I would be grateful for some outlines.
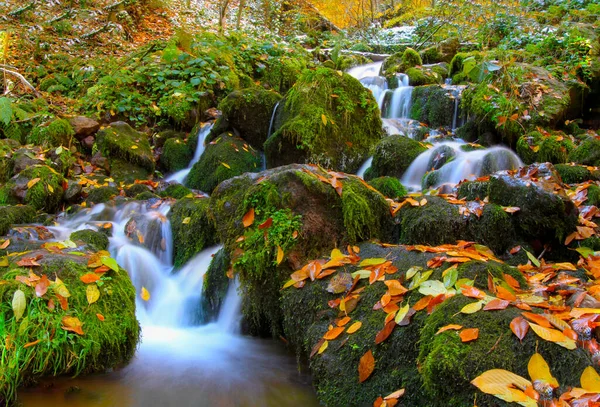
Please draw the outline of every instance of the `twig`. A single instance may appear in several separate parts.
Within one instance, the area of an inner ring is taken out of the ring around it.
[[[9,70],[5,68],[0,67],[0,71],[6,74],[11,75],[19,79],[24,86],[32,91],[36,97],[41,97],[41,94],[27,81],[25,77],[17,72]]]

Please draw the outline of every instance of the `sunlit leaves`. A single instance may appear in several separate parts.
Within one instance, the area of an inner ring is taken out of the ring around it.
[[[340,334],[344,332],[345,327],[333,327],[327,331],[323,337],[324,339],[329,340],[333,340],[337,338]]]
[[[80,335],[84,335],[84,332],[82,327],[83,325],[79,318],[70,316],[66,316],[62,318],[62,329],[74,332]]]
[[[352,334],[356,332],[361,328],[362,324],[362,322],[358,321],[349,326],[346,332],[349,334]]]
[[[576,342],[572,339],[565,336],[562,332],[555,329],[547,328],[541,326],[530,322],[529,325],[534,332],[541,338],[547,341],[553,342],[567,349],[572,350],[576,348]]]
[[[592,366],[588,366],[584,371],[580,379],[580,383],[582,388],[587,391],[595,393],[600,393],[600,377],[596,371]]]
[[[461,313],[466,314],[472,314],[481,310],[483,306],[484,302],[482,301],[478,301],[476,302],[470,303],[462,307],[460,311]]]
[[[548,384],[554,388],[559,387],[558,381],[554,378],[550,372],[550,369],[547,363],[539,353],[535,353],[530,359],[528,365],[528,372],[531,379],[533,382],[540,380]]]
[[[492,395],[502,400],[509,402],[515,402],[522,406],[529,407],[537,407],[538,405],[536,400],[529,397],[520,389],[525,389],[532,386],[531,382],[511,372],[501,369],[493,369],[485,372],[470,382],[483,392]]]
[[[246,228],[250,226],[254,223],[255,216],[255,212],[254,208],[252,208],[243,216],[242,220],[243,226]]]

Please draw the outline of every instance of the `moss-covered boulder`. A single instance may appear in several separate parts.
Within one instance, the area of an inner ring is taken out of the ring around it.
[[[531,164],[535,162],[550,162],[554,164],[562,164],[568,162],[569,155],[574,148],[574,142],[562,133],[552,134],[547,133],[543,134],[538,131],[533,131],[519,138],[517,142],[516,149],[523,162],[527,164]]]
[[[86,201],[88,205],[91,205],[101,203],[105,203],[111,200],[115,196],[119,195],[119,191],[116,187],[108,186],[100,186],[98,187],[93,187],[87,192],[87,196]]]
[[[590,180],[595,181],[600,180],[600,171],[596,170],[590,171],[586,166],[578,165],[558,164],[554,166],[561,178],[564,183],[569,184],[582,183]]]
[[[489,188],[489,182],[485,181],[464,181],[459,184],[457,190],[457,197],[460,199],[465,199],[469,201],[474,201],[478,199],[483,200],[488,196]]]
[[[118,182],[123,182],[128,184],[133,183],[137,180],[146,180],[152,176],[152,172],[139,165],[133,164],[124,159],[118,158],[114,158],[110,160],[110,174],[113,179]]]
[[[452,126],[455,109],[456,98],[451,91],[441,86],[435,85],[429,86],[419,86],[413,89],[412,98],[412,103],[410,117],[415,120],[426,123],[433,128],[444,126],[448,127]]]
[[[385,59],[381,67],[380,74],[382,76],[393,76],[397,73],[406,73],[408,69],[418,66],[422,66],[423,62],[418,52],[411,48],[406,48],[403,52],[399,52],[392,55]]]
[[[370,168],[365,175],[365,179],[371,179],[383,176],[390,176],[400,178],[413,161],[422,153],[428,149],[416,141],[402,135],[393,135],[385,138],[380,142],[376,146],[372,164]]]
[[[225,180],[242,174],[246,172],[256,172],[261,170],[262,166],[262,160],[260,153],[246,143],[243,139],[236,137],[231,133],[223,133],[207,146],[198,162],[195,163],[185,181],[186,186],[193,189],[197,189],[210,194],[219,183]]]
[[[63,146],[70,147],[73,142],[73,137],[76,133],[68,120],[59,118],[52,121],[47,126],[40,126],[36,127],[27,135],[26,140],[27,143],[49,147],[54,147]]]
[[[203,249],[217,243],[217,238],[213,221],[208,214],[209,200],[205,198],[182,198],[172,208],[168,216],[171,224],[174,250],[173,257],[173,262],[176,267],[180,267]]]
[[[519,211],[513,214],[516,226],[520,234],[526,238],[550,241],[557,239],[561,241],[568,235],[574,231],[577,225],[577,210],[571,200],[567,198],[565,191],[561,189],[560,178],[551,164],[541,164],[537,166],[524,167],[517,175],[504,171],[497,173],[490,177],[489,188],[489,198],[490,202],[505,206],[519,207]],[[535,178],[532,178],[526,174],[534,174]]]
[[[5,283],[0,286],[0,306],[3,317],[3,337],[11,338],[10,342],[4,340],[0,346],[4,357],[0,363],[3,373],[3,379],[0,385],[0,402],[4,405],[14,403],[17,386],[33,383],[44,376],[73,375],[111,370],[129,361],[134,353],[139,335],[139,326],[135,316],[135,291],[125,269],[110,270],[101,276],[102,285],[94,283],[84,284],[80,278],[91,271],[87,266],[89,254],[84,257],[64,254],[51,254],[44,250],[27,256],[39,257],[38,262],[42,266],[31,269],[18,268],[13,264],[0,270],[0,277]],[[31,272],[41,278],[29,286],[17,280],[17,275],[24,279],[31,278]],[[15,298],[20,298],[22,312],[14,312]],[[88,294],[91,290],[98,299],[90,305]],[[36,287],[44,283],[48,289],[36,292]],[[19,257],[10,261],[18,261]]]
[[[589,137],[582,142],[578,147],[573,150],[569,156],[569,161],[579,164],[593,166],[600,166],[600,138],[593,137]]]
[[[392,199],[397,199],[406,195],[407,191],[398,178],[385,176],[373,179],[368,182],[371,186],[383,194],[383,195]]]
[[[193,152],[187,144],[182,140],[178,138],[168,138],[165,142],[159,161],[162,167],[168,172],[174,172],[186,168],[190,162],[193,156]]]
[[[56,212],[60,207],[63,201],[63,196],[64,192],[63,187],[64,180],[63,176],[50,167],[45,165],[37,165],[28,168],[13,177],[6,185],[10,199],[13,201],[30,205],[37,210],[43,210],[50,213]]]
[[[355,173],[370,154],[371,148],[380,140],[383,135],[379,109],[371,92],[363,86],[359,81],[347,74],[325,68],[319,68],[315,70],[306,70],[295,85],[286,95],[276,113],[272,135],[264,144],[267,168],[271,168],[293,163],[315,163],[334,170]]]
[[[193,193],[189,188],[177,183],[173,183],[168,185],[167,187],[159,191],[159,195],[162,197],[169,197],[177,199],[181,199]]]
[[[132,185],[125,188],[124,191],[126,196],[131,198],[135,197],[140,194],[146,192],[151,191],[151,189],[149,185],[138,183],[136,183]]]
[[[310,165],[290,165],[255,174],[249,173],[225,181],[216,188],[210,199],[210,210],[215,220],[218,236],[231,256],[234,269],[239,275],[248,303],[245,311],[253,332],[280,332],[281,312],[276,304],[281,287],[289,277],[290,272],[299,267],[304,260],[328,250],[369,239],[392,241],[395,231],[388,204],[382,195],[366,185],[358,177],[327,172]],[[251,210],[254,215],[251,225],[249,221]],[[249,226],[244,227],[244,218]]]
[[[201,307],[201,322],[206,323],[216,320],[219,314],[220,309],[223,304],[231,281],[227,275],[230,265],[230,258],[225,249],[220,249],[214,256],[205,275],[202,288]]]
[[[18,147],[18,142],[17,145],[12,144],[13,140],[7,139],[2,139],[0,142],[0,184],[3,184],[9,180],[13,176],[14,164],[12,157],[14,148]]]
[[[111,160],[111,164],[114,159],[120,159],[130,164],[139,166],[151,173],[154,172],[155,166],[152,151],[148,140],[148,136],[133,129],[126,122],[113,122],[107,127],[101,130],[97,134],[96,143],[103,155]]]
[[[281,100],[282,96],[273,91],[269,91],[258,87],[235,91],[220,102],[219,108],[222,112],[222,116],[220,120],[226,121],[230,130],[238,134],[253,147],[259,150],[263,150],[263,144],[267,139],[275,105]]]
[[[37,211],[32,206],[26,205],[8,206],[0,205],[0,236],[6,235],[12,225],[33,222]]]
[[[416,87],[425,85],[440,84],[444,82],[444,77],[438,69],[434,69],[430,67],[419,66],[421,67],[413,67],[406,70],[406,74],[409,78],[409,84]]]
[[[81,242],[91,247],[94,251],[107,250],[109,245],[109,240],[106,234],[96,231],[89,229],[82,230],[71,233],[69,239],[74,242]]]

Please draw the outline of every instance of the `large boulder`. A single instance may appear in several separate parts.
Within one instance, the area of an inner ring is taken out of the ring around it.
[[[220,120],[227,122],[228,129],[239,135],[253,147],[262,151],[264,142],[267,140],[274,109],[277,104],[281,99],[281,95],[273,91],[269,91],[262,88],[257,87],[234,91],[221,101],[219,108],[222,112],[222,116]],[[217,123],[217,127],[223,126]]]
[[[68,120],[70,124],[74,131],[74,135],[78,140],[82,140],[90,136],[94,136],[99,129],[100,129],[100,125],[97,121],[84,116],[75,116]]]
[[[9,201],[31,205],[37,210],[43,210],[50,213],[57,212],[62,204],[64,191],[63,186],[65,182],[63,176],[50,167],[45,165],[36,165],[23,170],[12,178],[4,187],[8,193]]]
[[[600,138],[596,137],[589,137],[584,140],[578,147],[573,150],[569,156],[569,161],[579,164],[591,166],[600,166]]]
[[[135,290],[125,270],[119,268],[111,269],[100,276],[102,284],[82,282],[82,276],[93,274],[93,269],[88,267],[92,254],[83,251],[80,256],[64,253],[55,246],[51,252],[42,249],[11,258],[9,266],[0,268],[0,279],[4,280],[0,287],[0,306],[4,320],[2,337],[11,338],[1,344],[3,356],[0,366],[4,377],[0,385],[0,404],[5,405],[14,403],[18,385],[34,382],[44,376],[75,375],[111,370],[128,362],[133,356],[139,337],[139,326],[135,316]],[[16,262],[30,262],[34,259],[33,263],[41,265],[27,268],[17,267]],[[74,250],[66,247],[65,252]]]
[[[219,183],[225,180],[242,174],[246,172],[256,172],[261,170],[262,166],[262,158],[258,151],[247,144],[243,139],[236,137],[231,133],[224,133],[208,144],[198,162],[195,163],[185,181],[186,186],[193,189],[197,189],[210,194]]]
[[[9,206],[4,206],[0,205],[0,236],[6,235],[12,225],[16,224],[29,223],[33,221],[35,217],[36,213],[35,209],[31,206],[27,205]]]
[[[412,103],[410,117],[420,122],[427,123],[430,127],[435,128],[443,126],[451,127],[453,123],[453,119],[455,111],[455,106],[457,95],[455,94],[459,90],[450,89],[437,85],[419,86],[414,89],[412,95]]]
[[[107,127],[100,130],[97,134],[96,142],[99,149],[105,157],[109,158],[111,162],[111,171],[116,171],[112,167],[114,165],[118,167],[124,166],[121,160],[132,166],[140,167],[149,172],[150,174],[154,172],[155,166],[153,155],[147,135],[137,131],[132,128],[125,122],[113,122]],[[120,168],[116,169],[117,175],[122,175],[122,170]]]
[[[370,150],[382,136],[382,126],[379,109],[373,95],[359,81],[347,74],[326,68],[319,68],[315,70],[306,70],[296,84],[287,94],[277,110],[272,136],[264,143],[267,169],[293,163],[314,163],[334,170],[355,173],[370,154]]]
[[[393,135],[383,139],[376,146],[372,164],[365,174],[365,179],[371,179],[383,176],[391,176],[401,178],[405,171],[416,158],[427,149],[423,144],[402,135]]]
[[[186,168],[189,164],[193,156],[193,152],[189,146],[180,138],[169,138],[164,142],[164,146],[160,158],[160,165],[168,172],[174,172]]]

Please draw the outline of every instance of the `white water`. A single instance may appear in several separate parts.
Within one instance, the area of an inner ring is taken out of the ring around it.
[[[412,190],[420,190],[423,177],[427,172],[436,169],[435,161],[444,162],[441,160],[452,159],[439,167],[439,177],[434,186],[445,184],[457,184],[463,180],[471,180],[500,170],[515,169],[523,165],[518,156],[508,148],[497,146],[485,149],[464,152],[462,148],[465,144],[460,138],[459,141],[439,143],[421,154],[414,160],[404,174],[401,180],[402,184]]]
[[[165,181],[170,182],[176,182],[180,184],[184,184],[185,180],[194,164],[198,162],[205,148],[205,140],[213,126],[213,123],[208,123],[203,126],[199,131],[195,153],[187,168],[183,169],[172,174],[165,179]]]

